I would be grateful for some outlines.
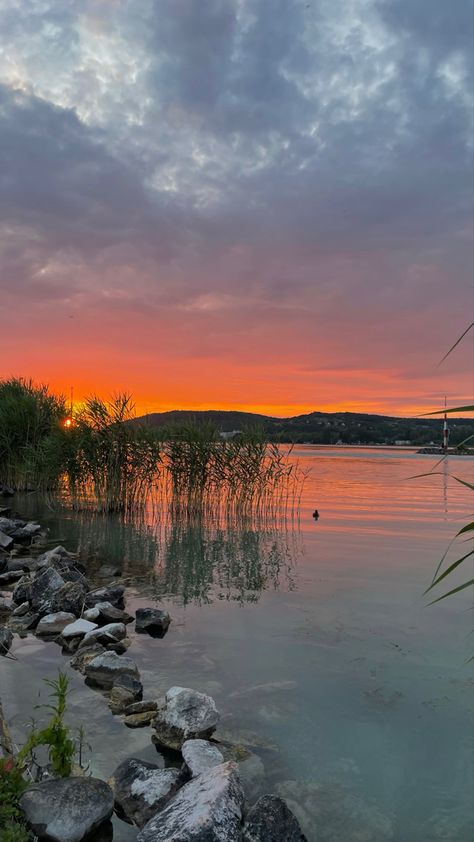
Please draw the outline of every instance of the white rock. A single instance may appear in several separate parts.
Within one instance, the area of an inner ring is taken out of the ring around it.
[[[208,741],[200,739],[192,739],[184,742],[181,750],[184,761],[190,773],[193,778],[202,773],[224,762],[224,758],[222,754],[216,746]]]
[[[64,628],[62,632],[62,637],[66,639],[86,635],[97,628],[97,624],[84,619],[78,619],[71,623]]]

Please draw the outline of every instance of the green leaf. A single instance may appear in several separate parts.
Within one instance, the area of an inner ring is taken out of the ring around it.
[[[446,598],[447,597],[459,592],[469,587],[470,586],[474,585],[474,579],[472,579],[455,588],[439,597],[428,604],[428,605],[432,605]]]
[[[436,415],[452,414],[462,412],[474,412],[474,405],[465,406],[450,408],[446,408],[439,410],[421,414],[422,417]]]
[[[424,593],[424,595],[430,591],[437,585],[447,576],[455,570],[463,561],[469,557],[474,554],[474,550],[471,551],[459,559],[454,562],[437,578],[431,584]]]
[[[461,484],[474,491],[474,484],[468,483],[468,482],[461,479],[452,475],[455,480]]]
[[[459,530],[457,534],[456,533],[456,537],[467,532],[474,531],[474,521],[472,522],[467,524]]]

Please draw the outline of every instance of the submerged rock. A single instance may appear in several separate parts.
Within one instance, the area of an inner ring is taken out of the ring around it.
[[[137,728],[144,727],[150,724],[155,716],[155,711],[151,710],[146,710],[144,711],[130,714],[126,714],[126,715],[123,721],[126,726],[132,728]]]
[[[121,657],[114,652],[108,652],[106,651],[89,662],[85,667],[85,675],[94,684],[105,689],[110,689],[113,685],[116,678],[120,675],[129,675],[138,679],[139,675],[138,669],[135,663],[131,658],[125,657]]]
[[[351,842],[390,842],[394,838],[392,822],[373,804],[367,802],[354,791],[339,784],[330,782],[322,783],[308,781],[294,780],[281,783],[276,786],[276,791],[285,801],[297,818],[306,833],[314,835],[319,842],[347,842],[349,828]]]
[[[94,643],[76,653],[70,660],[70,666],[74,669],[78,670],[80,673],[85,674],[86,666],[99,655],[102,654],[106,651],[100,644]]]
[[[161,769],[155,765],[130,757],[118,766],[109,782],[112,788],[116,805],[126,818],[140,827],[144,825],[167,804],[170,799],[177,791],[181,782],[181,774],[179,770],[171,768]]]
[[[224,758],[222,754],[216,746],[208,741],[200,739],[191,739],[184,742],[181,751],[187,769],[189,773],[193,778],[202,773],[207,771],[215,766],[220,765],[224,762]]]
[[[275,795],[263,795],[250,810],[247,816],[243,831],[243,842],[307,842],[307,838],[303,833],[296,818],[283,800]]]
[[[10,649],[13,641],[13,635],[10,629],[4,627],[0,627],[0,655],[6,655]]]
[[[114,803],[112,791],[104,781],[86,777],[76,777],[44,781],[30,786],[20,798],[20,805],[33,832],[41,838],[46,838],[52,842],[80,842],[112,816]]]
[[[148,633],[152,636],[164,636],[171,622],[171,617],[167,611],[156,608],[140,608],[136,610],[135,625],[136,631],[140,633]]]
[[[201,738],[206,739],[211,736],[219,720],[219,714],[214,701],[211,697],[188,688],[174,686],[166,693],[165,702],[165,707],[159,711],[154,722],[155,731],[154,740],[161,746],[179,751],[186,739]]]
[[[147,711],[156,711],[158,707],[158,703],[153,700],[144,700],[131,703],[124,711],[126,715],[130,715],[140,713]]]
[[[74,620],[74,615],[66,612],[59,612],[46,615],[40,620],[36,628],[36,634],[40,636],[58,635],[62,632],[64,628],[71,624]]]
[[[157,813],[143,828],[137,838],[137,842],[195,842],[240,842],[243,801],[243,793],[239,782],[235,764],[227,763],[215,767],[195,778],[183,786],[162,811]]]

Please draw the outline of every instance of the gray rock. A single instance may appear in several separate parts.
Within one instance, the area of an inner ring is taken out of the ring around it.
[[[64,628],[71,624],[74,620],[74,615],[66,612],[56,612],[42,617],[37,626],[36,630],[36,634],[40,636],[58,635],[62,632]]]
[[[162,811],[158,812],[143,828],[137,838],[137,842],[195,842],[240,842],[242,811],[244,798],[234,763],[227,763],[215,767],[195,778],[183,786]]]
[[[158,707],[157,701],[151,700],[144,700],[131,703],[124,711],[126,715],[141,713],[147,711],[156,711]]]
[[[66,640],[70,638],[78,637],[82,638],[88,633],[93,631],[97,628],[96,624],[87,620],[80,618],[65,627],[62,632],[62,637]]]
[[[168,612],[157,608],[139,608],[136,612],[136,622],[135,627],[137,632],[142,633],[148,633],[153,636],[163,637],[166,632],[171,622],[171,618]]]
[[[70,666],[78,671],[82,674],[85,674],[86,666],[99,655],[104,653],[106,650],[99,643],[95,643],[78,652],[70,659]]]
[[[0,615],[8,615],[13,612],[13,608],[14,608],[12,600],[6,597],[0,597]]]
[[[114,565],[102,565],[97,572],[97,578],[105,578],[112,579],[121,576],[122,570],[118,566]]]
[[[30,601],[31,595],[32,577],[28,575],[22,575],[13,590],[12,596],[14,601],[17,605]]]
[[[13,641],[13,635],[10,629],[4,627],[0,627],[0,655],[6,655],[10,649]]]
[[[23,559],[19,558],[13,558],[8,561],[7,568],[8,572],[25,572],[25,567]]]
[[[125,611],[114,606],[109,602],[102,602],[95,605],[95,606],[84,611],[83,616],[85,618],[93,621],[100,625],[118,622],[127,624],[133,622],[134,617],[129,614]]]
[[[33,607],[38,611],[43,612],[45,606],[54,595],[58,591],[64,586],[65,582],[61,575],[53,569],[49,567],[37,573],[31,584],[31,590],[30,601]]]
[[[243,831],[243,842],[307,842],[307,838],[303,833],[296,818],[282,799],[273,795],[263,795],[250,810],[247,816]]]
[[[154,722],[155,731],[154,740],[158,745],[179,751],[186,740],[197,738],[207,739],[211,736],[219,720],[219,715],[214,701],[211,697],[188,688],[176,686],[167,691],[165,699],[167,705],[159,711]]]
[[[11,536],[0,530],[0,549],[8,551],[13,547],[14,540]]]
[[[13,611],[13,616],[18,616],[19,617],[24,616],[29,613],[29,603],[26,601],[16,607]]]
[[[38,562],[45,565],[49,565],[53,559],[57,557],[67,559],[72,559],[76,558],[76,555],[67,551],[64,547],[61,545],[49,550],[42,554],[37,558]]]
[[[120,675],[129,675],[138,679],[139,675],[138,668],[132,659],[127,657],[121,657],[114,652],[105,652],[95,658],[86,665],[85,670],[85,674],[89,681],[94,684],[105,689],[110,689],[113,685],[116,678]]]
[[[80,616],[84,605],[87,592],[87,586],[81,581],[66,581],[64,585],[56,591],[51,600],[51,606],[53,611],[66,611],[72,613],[76,617]]]
[[[105,646],[111,643],[123,640],[126,636],[126,626],[122,623],[111,623],[87,632],[80,646],[85,646],[92,642],[98,642]]]
[[[171,768],[161,769],[155,765],[133,758],[129,758],[121,763],[114,772],[109,782],[113,791],[116,805],[121,813],[130,821],[142,828],[156,813],[164,808],[170,799],[177,791],[181,782],[181,774],[179,770]]]
[[[97,603],[109,602],[115,607],[122,609],[124,608],[124,596],[125,588],[122,586],[114,586],[110,587],[99,588],[88,594],[86,598],[86,608],[93,608]]]
[[[29,612],[23,615],[15,616],[11,616],[8,624],[11,630],[20,634],[24,634],[28,631],[34,630],[38,624],[40,617],[38,613],[29,611]]]
[[[187,769],[193,778],[202,773],[207,771],[215,766],[220,765],[224,762],[224,758],[222,754],[216,746],[208,741],[199,739],[194,739],[190,740],[186,740],[183,745],[181,751]]]
[[[0,587],[9,585],[13,584],[17,582],[21,579],[23,575],[21,571],[7,571],[1,574],[0,575]]]
[[[30,786],[20,798],[20,805],[34,834],[54,842],[80,842],[112,815],[114,803],[111,789],[104,781],[86,777],[76,777],[44,781]]]
[[[113,714],[122,713],[132,704],[141,700],[143,693],[143,687],[139,679],[130,675],[125,674],[118,676],[115,680],[110,693],[109,702],[109,706]]]

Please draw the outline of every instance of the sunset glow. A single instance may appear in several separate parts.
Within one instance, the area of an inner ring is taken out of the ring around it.
[[[449,405],[469,403],[472,392],[472,340],[470,336],[440,368],[439,360],[472,318],[472,169],[470,56],[472,24],[470,4],[451,5],[433,0],[428,26],[417,3],[361,0],[348,4],[218,0],[213,3],[150,1],[138,5],[124,3],[44,4],[42,25],[28,2],[19,21],[5,9],[6,48],[0,58],[2,141],[2,308],[6,314],[0,333],[0,376],[28,376],[80,401],[87,395],[132,392],[139,413],[172,409],[232,408],[285,416],[317,410],[349,410],[409,416],[438,407],[447,393]]]

